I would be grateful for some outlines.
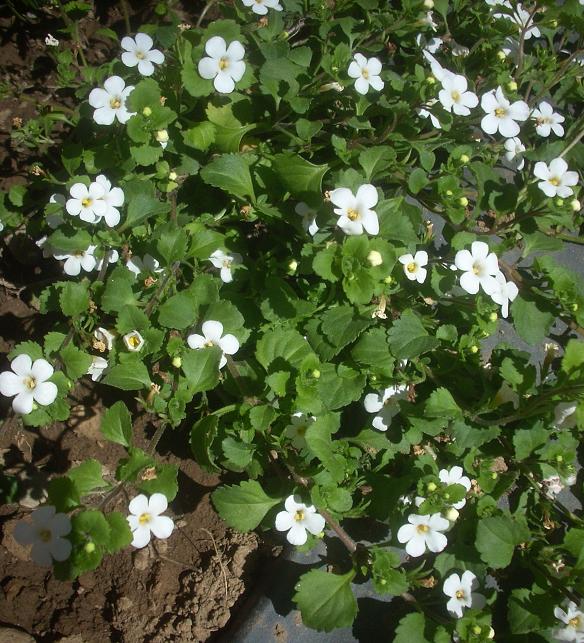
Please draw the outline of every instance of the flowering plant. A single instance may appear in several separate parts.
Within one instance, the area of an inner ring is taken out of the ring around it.
[[[351,582],[367,576],[380,594],[400,596],[413,610],[400,619],[395,640],[488,641],[496,626],[501,641],[545,632],[562,640],[582,640],[584,518],[563,504],[557,492],[575,482],[579,436],[584,427],[584,298],[581,277],[564,267],[559,257],[567,242],[582,243],[580,201],[582,175],[584,27],[581,3],[427,0],[318,2],[295,0],[252,2],[214,3],[221,16],[204,26],[179,25],[176,20],[123,36],[110,61],[96,68],[77,92],[76,126],[57,163],[49,158],[33,186],[8,192],[0,207],[4,235],[33,234],[46,255],[62,262],[63,277],[37,293],[39,310],[61,320],[42,340],[20,343],[10,352],[11,370],[0,375],[0,390],[26,425],[41,426],[69,418],[68,394],[78,379],[90,376],[98,390],[119,390],[119,399],[103,414],[102,435],[128,450],[112,480],[103,480],[100,462],[88,460],[48,485],[49,516],[72,516],[51,550],[53,535],[40,528],[27,538],[63,578],[73,578],[127,545],[146,546],[151,536],[170,537],[174,523],[162,514],[178,492],[177,467],[156,461],[156,443],[167,428],[188,428],[191,454],[204,469],[238,475],[240,483],[222,486],[212,494],[216,510],[235,530],[274,529],[294,545],[310,549],[323,538],[338,537],[349,552],[334,572],[315,568],[301,577],[294,596],[306,625],[325,631],[352,624],[358,608]],[[355,542],[345,526],[348,518],[373,520],[385,530],[384,542]],[[132,414],[147,411],[157,429],[147,451],[133,444]],[[120,487],[137,489],[128,517],[110,509]],[[96,505],[94,491],[107,492]]]

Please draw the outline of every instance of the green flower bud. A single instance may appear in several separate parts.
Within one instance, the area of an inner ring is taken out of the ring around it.
[[[558,207],[562,207],[564,204],[564,200],[560,198],[557,198],[556,200],[556,204]]]
[[[506,55],[503,51],[499,51],[497,54],[498,59],[501,61],[505,60],[507,56]]]
[[[470,160],[469,156],[466,154],[462,154],[460,157],[460,162],[464,164],[467,164]]]
[[[427,489],[429,493],[436,491],[437,487],[436,483],[432,482],[431,482],[427,484]]]
[[[426,82],[430,85],[432,85],[436,83],[436,78],[433,76],[431,75],[426,78]]]
[[[288,264],[288,272],[291,274],[295,273],[297,269],[298,265],[298,263],[297,261],[293,259]]]
[[[518,84],[513,80],[508,83],[507,84],[507,88],[511,91],[516,91],[518,88]]]
[[[489,319],[491,322],[495,322],[498,318],[498,317],[497,313],[493,312],[489,314]]]
[[[88,554],[90,554],[94,552],[96,548],[96,547],[95,543],[90,541],[91,542],[87,542],[84,547],[84,551]]]
[[[498,476],[497,472],[492,472],[491,474],[491,478],[492,480],[496,480],[498,477]]]
[[[479,351],[479,347],[476,345],[472,345],[470,348],[470,352],[474,354],[478,353]]]
[[[175,181],[178,177],[177,173],[175,171],[171,171],[168,177],[170,181]]]
[[[150,107],[146,106],[142,111],[143,115],[146,117],[147,117],[151,116],[152,112],[152,110]]]
[[[180,356],[175,356],[172,360],[172,365],[177,368],[180,368],[182,365],[182,360]]]
[[[472,630],[475,635],[477,635],[481,634],[482,630],[482,629],[479,625],[475,625]]]
[[[563,462],[563,456],[561,455],[557,455],[555,459],[559,463]]]
[[[368,253],[367,259],[371,266],[374,267],[381,265],[383,261],[381,254],[377,251],[373,250]]]
[[[314,369],[312,372],[312,376],[316,379],[319,379],[321,375],[321,373],[318,369]]]
[[[461,197],[459,200],[459,204],[463,207],[465,207],[467,206],[469,202],[467,198],[465,197]]]

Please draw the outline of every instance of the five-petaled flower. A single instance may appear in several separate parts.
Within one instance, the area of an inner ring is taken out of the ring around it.
[[[499,272],[498,261],[496,255],[489,251],[489,246],[484,242],[476,241],[471,244],[471,251],[466,249],[458,251],[455,256],[455,267],[463,272],[460,278],[460,285],[464,290],[470,294],[477,294],[480,286],[488,296],[497,289],[497,282],[494,276]]]
[[[525,152],[525,147],[518,137],[514,137],[506,140],[504,144],[505,152],[505,160],[510,167],[514,167],[518,171],[522,170],[525,164],[525,161],[523,157],[523,152]]]
[[[91,223],[95,223],[101,219],[106,213],[108,207],[106,202],[103,198],[105,194],[105,190],[104,186],[96,182],[92,182],[88,187],[82,183],[76,183],[71,186],[70,191],[70,197],[67,201],[65,206],[68,213],[73,216],[78,216],[82,220]]]
[[[242,79],[245,69],[245,63],[243,59],[245,52],[243,45],[237,40],[233,41],[227,46],[226,42],[221,36],[214,36],[205,43],[205,50],[207,57],[202,58],[198,64],[199,74],[205,79],[213,80],[214,88],[221,93],[232,93],[235,87],[235,83]]]
[[[151,541],[151,532],[156,538],[165,539],[171,535],[174,528],[174,523],[172,519],[166,516],[161,515],[167,510],[168,504],[166,496],[161,493],[154,493],[148,498],[143,494],[134,497],[129,504],[129,509],[130,515],[126,517],[133,535],[133,539],[131,545],[136,548],[143,548]]]
[[[520,131],[520,127],[516,121],[524,121],[528,119],[530,110],[527,104],[523,101],[516,101],[512,103],[504,97],[502,88],[499,86],[496,90],[492,90],[484,94],[481,99],[481,107],[486,113],[481,122],[481,127],[487,134],[494,134],[498,131],[502,135],[508,138],[516,137]]]
[[[450,470],[446,469],[439,470],[439,477],[440,481],[447,485],[458,484],[463,485],[467,492],[471,489],[471,482],[469,478],[463,475],[463,469],[459,466],[453,466]],[[452,505],[456,509],[460,509],[466,505],[466,501],[464,498]]]
[[[406,276],[409,280],[416,281],[421,284],[425,281],[427,274],[427,270],[425,267],[428,263],[428,256],[427,252],[422,250],[423,251],[418,251],[413,255],[408,253],[403,255],[398,258],[399,262],[403,265],[403,269]]]
[[[348,70],[348,75],[352,78],[356,79],[355,84],[355,88],[358,93],[363,95],[367,94],[369,87],[377,91],[381,91],[384,86],[384,82],[380,76],[382,68],[381,62],[375,57],[368,59],[360,53],[356,53],[353,60],[350,64]]]
[[[316,211],[304,202],[299,202],[295,207],[295,212],[302,217],[302,223],[303,229],[313,236],[318,232],[319,228],[316,219],[317,214]]]
[[[285,427],[284,435],[290,439],[293,447],[299,450],[301,450],[307,446],[305,435],[309,426],[315,422],[315,418],[300,412],[296,412],[291,417],[291,423]]]
[[[104,125],[111,125],[116,118],[120,123],[124,124],[135,114],[128,111],[126,107],[126,100],[135,87],[131,86],[125,86],[125,82],[120,76],[111,76],[104,82],[104,88],[95,88],[90,92],[89,99],[90,105],[96,109],[92,117],[96,123]]]
[[[106,205],[105,213],[99,215],[98,221],[103,217],[106,223],[110,227],[114,227],[120,222],[120,213],[117,208],[121,207],[124,202],[124,193],[122,189],[118,187],[112,187],[112,185],[105,175],[98,175],[95,180],[90,186],[98,185],[103,188],[103,194],[100,198]]]
[[[239,342],[235,336],[231,334],[223,335],[223,325],[220,321],[208,320],[202,324],[202,331],[203,335],[195,334],[188,335],[187,342],[191,349],[202,349],[206,347],[217,346],[221,349],[222,353],[219,365],[219,368],[223,368],[227,362],[226,355],[233,355],[238,351],[240,346]]]
[[[458,618],[462,618],[464,608],[471,608],[479,609],[483,607],[486,603],[485,597],[481,594],[475,593],[474,590],[478,588],[478,581],[476,575],[467,569],[460,577],[455,572],[446,578],[443,587],[443,592],[449,599],[446,606],[448,611]]]
[[[105,370],[108,366],[108,362],[103,358],[99,356],[92,356],[92,362],[88,369],[87,374],[91,376],[92,381],[97,382],[101,379],[103,375]]]
[[[564,123],[565,117],[554,111],[552,106],[548,103],[544,101],[539,104],[539,109],[534,109],[531,115],[535,121],[537,134],[543,137],[548,137],[551,131],[561,138],[564,134],[564,129],[561,123]]]
[[[247,7],[251,7],[253,12],[258,15],[266,15],[269,9],[273,9],[277,11],[282,11],[283,7],[279,4],[279,0],[242,0],[243,4]]]
[[[307,531],[314,535],[318,535],[324,530],[325,524],[325,520],[321,515],[316,512],[316,508],[312,505],[308,506],[302,503],[297,501],[295,496],[291,495],[285,500],[285,511],[281,511],[276,515],[275,526],[278,531],[288,531],[286,537],[289,543],[299,546],[305,544],[307,540]]]
[[[228,254],[219,249],[214,251],[209,258],[214,267],[220,268],[220,278],[225,283],[229,283],[233,281],[232,269],[232,265],[241,263],[242,258],[240,254],[236,253]]]
[[[515,300],[518,294],[518,288],[514,282],[506,280],[505,275],[500,271],[495,275],[496,285],[490,295],[493,301],[497,304],[501,306],[501,313],[504,318],[507,318],[509,310],[509,303]]]
[[[377,235],[379,231],[379,221],[376,213],[372,208],[378,203],[378,194],[374,186],[370,184],[364,184],[359,187],[355,196],[349,188],[337,188],[330,192],[330,201],[337,207],[333,210],[338,217],[337,224],[347,235],[361,235],[363,230],[372,235]]]
[[[162,64],[164,61],[164,54],[157,49],[152,49],[153,45],[153,41],[151,37],[144,33],[137,33],[135,38],[125,36],[121,42],[121,47],[125,50],[121,57],[124,64],[129,67],[133,67],[137,66],[139,73],[144,76],[150,76],[155,72],[154,64]]]
[[[514,8],[509,2],[500,2],[496,3],[505,6],[508,8],[512,9],[512,13],[497,13],[493,14],[495,18],[502,18],[510,21],[516,24],[518,29],[523,35],[524,40],[529,40],[533,35],[537,38],[541,37],[541,33],[535,22],[534,24],[532,13],[523,8],[522,4],[518,3]]]
[[[568,164],[563,158],[559,157],[552,160],[549,165],[542,161],[537,162],[534,167],[534,175],[541,180],[537,186],[549,197],[556,197],[565,198],[573,194],[572,186],[578,184],[578,173],[574,171],[568,171]]]
[[[406,551],[410,556],[415,557],[423,555],[427,549],[434,553],[442,552],[447,544],[447,538],[442,532],[449,528],[449,521],[444,518],[438,513],[430,515],[423,515],[411,514],[407,517],[410,524],[403,525],[398,531],[397,538],[400,543],[406,543]]]
[[[71,521],[68,515],[61,513],[56,513],[56,508],[51,505],[44,505],[34,510],[31,515],[31,523],[21,521],[16,524],[13,534],[16,541],[22,545],[32,545],[31,558],[37,564],[43,566],[52,566],[53,560],[64,561],[69,557],[72,548],[71,542],[64,537],[71,532]]]
[[[65,273],[70,276],[76,276],[80,274],[82,267],[85,272],[92,272],[96,267],[97,261],[94,255],[96,247],[95,245],[91,245],[85,250],[81,250],[71,253],[57,253],[53,255],[56,260],[65,260],[63,268]]]
[[[452,74],[444,77],[442,81],[443,88],[439,93],[439,100],[446,111],[456,113],[454,114],[465,116],[470,114],[470,108],[475,108],[478,104],[478,97],[472,92],[468,90],[468,84],[465,76]]]
[[[134,352],[139,352],[143,347],[145,342],[142,336],[137,330],[133,330],[122,337],[123,341],[129,351]]]
[[[560,641],[572,641],[578,643],[584,643],[584,614],[573,601],[569,601],[565,610],[559,607],[555,607],[554,612],[555,617],[565,624],[565,627],[553,630],[553,636]]]
[[[372,426],[381,431],[387,431],[391,423],[392,418],[399,413],[400,409],[397,403],[399,400],[404,399],[407,391],[407,385],[394,385],[384,389],[379,393],[371,393],[366,395],[364,401],[364,407],[367,412],[376,414],[372,422]]]
[[[54,373],[53,366],[43,359],[38,359],[33,362],[30,356],[22,354],[14,358],[11,363],[11,371],[0,372],[0,393],[7,397],[14,397],[12,405],[15,412],[24,415],[29,414],[33,409],[34,401],[43,406],[51,405],[56,398],[58,393],[57,385],[48,381]]]
[[[126,263],[126,267],[137,276],[142,272],[152,272],[157,273],[162,272],[163,268],[160,268],[159,261],[149,254],[145,254],[143,259],[136,255],[133,255]]]

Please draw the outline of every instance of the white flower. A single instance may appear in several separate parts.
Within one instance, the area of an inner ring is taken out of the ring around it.
[[[507,163],[510,167],[515,167],[518,171],[522,170],[525,164],[525,161],[523,157],[523,153],[526,148],[517,136],[512,138],[506,139],[504,146],[506,151],[505,156]]]
[[[103,256],[97,260],[96,266],[96,270],[101,270],[106,254],[108,255],[108,264],[116,263],[119,259],[119,254],[117,250],[113,249],[110,249],[105,251]]]
[[[437,117],[428,110],[427,108],[431,107],[437,103],[439,99],[432,99],[427,102],[425,107],[417,108],[416,110],[417,114],[423,118],[430,118],[433,127],[437,129],[441,129],[441,125]]]
[[[89,99],[90,105],[96,109],[92,117],[96,123],[104,125],[111,125],[117,117],[120,123],[124,124],[135,114],[128,112],[126,105],[126,100],[135,87],[131,86],[125,87],[125,82],[120,76],[111,76],[104,82],[104,88],[95,88],[90,92]]]
[[[437,31],[437,23],[434,21],[432,12],[428,11],[425,16],[422,20],[422,22],[432,29],[433,31]]]
[[[567,626],[553,631],[553,636],[560,641],[573,641],[579,643],[584,643],[584,614],[573,601],[569,601],[567,605],[567,610],[565,611],[559,607],[554,608],[554,616]]]
[[[428,39],[422,34],[420,33],[416,35],[416,44],[422,49],[432,54],[436,53],[443,44],[443,40],[441,38],[433,37]]]
[[[427,274],[427,269],[423,266],[426,266],[428,262],[428,255],[426,251],[417,251],[415,255],[409,254],[404,254],[398,258],[399,261],[403,266],[404,273],[409,280],[415,280],[421,284],[425,281]]]
[[[489,296],[497,287],[497,282],[495,276],[499,271],[497,256],[493,252],[489,253],[489,246],[484,242],[476,241],[471,244],[471,251],[465,249],[457,252],[455,256],[455,265],[458,270],[462,270],[464,273],[460,278],[460,285],[464,290],[470,294],[477,294],[480,286]]]
[[[470,51],[468,47],[459,44],[451,40],[450,44],[452,55],[455,57],[465,57],[469,55]]]
[[[576,418],[575,414],[577,407],[577,402],[560,402],[555,406],[554,413],[554,422],[553,426],[556,428],[573,428],[576,424]]]
[[[122,336],[123,341],[129,351],[136,352],[140,351],[144,345],[144,340],[140,333],[136,329]]]
[[[407,389],[407,385],[394,385],[385,389],[379,393],[371,393],[365,396],[364,403],[365,410],[369,413],[375,413],[376,415],[372,422],[372,426],[381,431],[387,431],[391,423],[392,418],[399,413],[400,409],[397,403],[400,399],[404,399]]]
[[[577,171],[568,171],[568,166],[566,162],[563,158],[559,157],[552,160],[549,165],[542,161],[537,162],[534,167],[534,175],[542,181],[538,183],[538,187],[549,197],[557,197],[565,198],[573,194],[572,186],[576,185],[579,179]]]
[[[198,70],[200,75],[206,79],[213,79],[213,83],[216,90],[221,93],[232,93],[235,87],[235,82],[239,81],[243,77],[246,65],[243,61],[245,50],[242,44],[238,40],[232,41],[227,47],[225,39],[219,36],[215,36],[206,41],[205,50],[208,56],[201,59],[198,64]]]
[[[502,135],[508,138],[514,137],[518,135],[520,128],[516,121],[525,121],[529,116],[529,106],[523,101],[516,101],[512,104],[505,98],[502,88],[499,86],[496,90],[492,90],[484,94],[481,99],[481,107],[486,113],[481,122],[481,127],[487,134],[494,134],[498,131]]]
[[[156,141],[160,143],[161,146],[164,150],[167,147],[169,139],[168,131],[164,129],[156,131],[155,136]]]
[[[497,304],[501,306],[501,315],[505,318],[507,318],[509,310],[509,302],[514,301],[518,294],[518,289],[515,283],[511,281],[507,281],[504,274],[500,271],[495,275],[496,287],[490,294],[493,301]]]
[[[233,355],[238,351],[240,346],[239,342],[235,336],[231,334],[223,335],[223,326],[221,322],[212,320],[207,320],[202,325],[202,329],[203,335],[195,334],[188,335],[187,342],[192,349],[200,349],[213,346],[219,346],[223,353],[219,364],[219,368],[223,368],[227,362],[225,355]]]
[[[266,15],[269,9],[273,9],[277,11],[282,11],[283,7],[280,5],[278,0],[242,0],[243,4],[247,7],[251,7],[254,13],[260,15]]]
[[[59,40],[57,39],[49,33],[45,38],[45,42],[46,46],[57,47],[59,44]]]
[[[447,485],[456,484],[463,485],[467,492],[471,489],[471,483],[469,478],[463,475],[463,469],[459,466],[455,466],[450,469],[451,470],[443,469],[439,471],[439,480]],[[465,506],[466,501],[464,498],[451,506],[458,510]]]
[[[64,221],[63,216],[61,212],[56,212],[46,216],[46,221],[50,228],[55,229],[59,227]],[[62,194],[56,193],[50,196],[49,203],[57,203],[65,208],[66,205],[66,198]]]
[[[564,127],[560,124],[565,121],[565,117],[554,111],[552,107],[548,102],[540,102],[539,109],[533,109],[532,116],[536,122],[536,133],[547,138],[552,130],[555,134],[561,138],[564,134]]]
[[[512,14],[497,13],[493,15],[496,18],[502,18],[514,22],[517,26],[519,31],[524,33],[524,39],[529,40],[532,36],[540,37],[541,33],[539,29],[534,23],[529,11],[524,9],[520,3],[513,10]],[[502,2],[498,3],[509,8],[512,8],[509,3]]]
[[[296,412],[291,417],[291,424],[287,425],[284,431],[284,435],[290,439],[293,447],[300,450],[307,446],[305,434],[308,427],[315,422],[315,418],[313,416],[309,416],[301,412]]]
[[[465,116],[470,114],[470,108],[475,108],[478,104],[478,97],[472,91],[467,91],[468,85],[466,78],[460,75],[447,76],[441,81],[443,88],[439,93],[439,100],[446,111]]]
[[[544,490],[545,495],[552,500],[565,488],[563,483],[558,475],[552,475],[542,480],[542,486]]]
[[[321,515],[317,513],[314,506],[308,506],[297,501],[292,494],[285,500],[285,511],[278,512],[275,522],[275,526],[278,531],[288,531],[286,537],[289,543],[299,546],[305,544],[307,540],[307,531],[314,535],[321,533],[324,529],[325,525],[325,520]]]
[[[231,268],[232,264],[236,264],[241,263],[242,257],[237,253],[227,254],[221,250],[214,251],[209,258],[214,267],[220,268],[220,278],[225,283],[230,283],[233,279]]]
[[[371,209],[378,203],[378,195],[374,186],[370,184],[364,184],[359,187],[355,196],[348,188],[338,188],[330,192],[330,201],[338,207],[333,210],[339,217],[337,224],[347,235],[359,235],[363,233],[363,229],[372,236],[379,233],[379,224],[377,214]]]
[[[105,370],[108,366],[108,362],[103,358],[99,356],[93,356],[91,364],[86,374],[91,376],[92,381],[97,382],[101,379]]]
[[[104,344],[108,351],[112,349],[113,345],[113,341],[115,338],[114,334],[113,334],[106,329],[102,327],[98,327],[94,332],[94,336],[97,341]]]
[[[509,36],[505,38],[501,51],[505,56],[509,58],[516,64],[519,58],[520,49],[520,45],[519,41],[515,38]]]
[[[295,211],[298,215],[302,217],[302,223],[303,229],[313,236],[318,232],[319,228],[316,222],[316,214],[315,210],[311,208],[305,202],[299,202],[295,207]]]
[[[21,354],[13,359],[10,366],[12,370],[0,373],[0,393],[7,397],[13,397],[12,406],[16,413],[24,415],[31,413],[33,409],[33,403],[36,402],[42,406],[52,405],[58,394],[57,386],[52,382],[47,381],[54,373],[53,367],[45,359],[38,359],[33,362],[27,354]]]
[[[412,514],[407,517],[410,524],[403,525],[398,531],[397,536],[399,543],[407,543],[405,548],[407,553],[414,558],[423,555],[427,549],[432,552],[437,553],[442,551],[447,546],[447,538],[441,532],[449,528],[449,522],[438,513],[430,515],[420,515]]]
[[[149,254],[145,254],[143,259],[136,255],[132,256],[126,263],[126,267],[137,276],[142,272],[150,272],[159,273],[163,271],[158,261]]]
[[[138,495],[131,500],[129,504],[129,511],[131,515],[126,517],[133,535],[132,546],[138,548],[144,548],[150,541],[152,532],[156,538],[162,539],[166,539],[172,534],[174,527],[174,523],[172,519],[166,516],[160,515],[167,510],[168,504],[167,498],[161,493],[154,493],[148,498],[143,494]]]
[[[122,206],[124,202],[124,193],[122,189],[118,187],[113,187],[112,189],[111,182],[103,175],[98,175],[92,185],[100,185],[103,189],[103,194],[100,198],[106,205],[106,209],[104,214],[100,215],[100,219],[102,215],[109,227],[113,227],[119,223],[120,219],[120,213],[117,208]]]
[[[68,276],[76,276],[80,274],[82,267],[85,272],[90,272],[96,268],[97,261],[93,254],[96,248],[96,245],[90,245],[85,251],[78,251],[72,254],[64,253],[54,254],[54,258],[58,260],[65,260],[64,271]]]
[[[121,46],[125,51],[121,57],[124,64],[129,67],[138,67],[138,72],[144,76],[150,76],[155,72],[154,64],[162,64],[164,61],[164,54],[157,49],[152,49],[153,45],[153,41],[151,37],[144,33],[137,33],[134,39],[126,35],[121,41]]]
[[[425,58],[430,64],[433,76],[442,83],[448,77],[454,76],[454,74],[448,70],[444,68],[432,54],[427,51],[422,51]]]
[[[353,60],[350,64],[348,70],[348,75],[352,78],[356,79],[355,84],[355,88],[358,93],[363,95],[367,94],[370,86],[377,91],[381,91],[384,86],[384,82],[380,77],[382,66],[380,61],[375,57],[368,59],[360,53],[356,53]]]
[[[82,183],[75,183],[70,189],[71,198],[68,199],[65,206],[68,213],[73,216],[78,216],[82,220],[91,223],[97,222],[107,212],[107,205],[103,198],[105,191],[104,186],[94,182],[88,187]]]
[[[31,515],[32,524],[20,521],[16,524],[13,534],[15,539],[22,545],[32,545],[31,558],[37,564],[43,566],[52,566],[53,560],[64,561],[69,557],[72,548],[71,542],[63,537],[71,532],[71,522],[68,515],[61,513],[56,513],[56,507],[49,505],[44,505],[34,510]]]
[[[478,588],[478,580],[474,573],[468,570],[463,573],[461,577],[454,573],[446,578],[443,587],[443,593],[451,599],[447,602],[447,610],[458,618],[462,618],[464,608],[472,608],[479,609],[485,605],[486,601],[484,596],[473,592],[473,590]]]

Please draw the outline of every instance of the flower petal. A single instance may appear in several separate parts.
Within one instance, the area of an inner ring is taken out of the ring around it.
[[[56,385],[52,382],[43,382],[38,384],[33,391],[33,397],[36,402],[42,406],[46,406],[52,404],[56,398],[58,394],[58,390]]]
[[[325,527],[325,520],[320,514],[316,513],[311,513],[307,515],[304,521],[304,525],[308,531],[314,535],[321,533]]]
[[[32,359],[26,354],[19,354],[11,363],[11,368],[13,372],[20,376],[25,376],[29,375],[32,369]]]
[[[109,105],[105,105],[107,106],[100,107],[94,111],[93,118],[96,123],[102,125],[110,125],[114,122],[116,115],[116,111],[112,109]]]
[[[228,355],[233,355],[239,350],[240,346],[239,342],[235,336],[231,334],[227,334],[219,340],[219,345],[223,352]]]
[[[129,36],[124,36],[126,37],[123,37],[120,44],[123,49],[129,52],[132,52],[137,48],[135,40]]]
[[[204,347],[206,339],[202,335],[196,334],[192,334],[187,337],[187,342],[190,348],[195,349],[200,349]]]
[[[369,80],[365,78],[361,76],[355,80],[355,89],[358,93],[362,95],[366,95],[368,91],[369,87]]]
[[[287,511],[281,511],[276,515],[275,524],[275,528],[279,531],[287,531],[291,528],[294,523],[294,519],[292,514]]]
[[[153,40],[148,34],[140,32],[136,34],[135,39],[136,44],[138,48],[144,52],[149,51],[153,46]]]
[[[143,494],[139,494],[130,501],[128,508],[130,513],[136,515],[140,515],[148,512],[149,506],[148,500],[147,496]]]
[[[205,45],[205,50],[208,56],[217,60],[226,55],[227,51],[226,44],[225,40],[219,36],[214,36],[207,41]]]
[[[235,87],[235,83],[233,79],[229,74],[222,72],[218,72],[213,82],[215,89],[220,93],[232,93]]]
[[[477,276],[473,272],[469,271],[460,276],[460,285],[464,290],[470,294],[477,294],[480,286],[480,282]]]
[[[240,61],[244,58],[245,50],[243,46],[239,41],[236,40],[231,42],[227,48],[226,52],[229,57],[233,62]]]
[[[48,547],[45,543],[41,541],[36,541],[33,545],[31,552],[31,558],[37,565],[47,567],[52,566],[53,560]]]
[[[135,67],[140,62],[135,53],[135,51],[127,51],[121,54],[122,63],[128,67]]]
[[[148,545],[149,541],[150,543],[151,535],[150,528],[146,526],[139,526],[133,533],[133,539],[131,545],[136,548],[142,548]]]
[[[165,539],[169,537],[172,533],[174,529],[174,524],[173,520],[169,517],[165,516],[157,516],[152,519],[149,525],[152,532],[157,538],[161,539]]]
[[[298,523],[294,523],[288,532],[286,537],[289,543],[296,546],[300,546],[305,544],[307,540],[307,535],[305,527]]]
[[[153,49],[149,52],[148,56],[149,60],[153,63],[157,64],[161,64],[164,62],[165,58],[164,54],[159,50],[157,49]]]
[[[353,194],[350,189],[346,188],[336,188],[330,192],[329,197],[331,202],[336,206],[344,210],[354,207],[355,203],[355,198]]]
[[[425,538],[426,544],[428,548],[431,552],[436,553],[443,551],[447,545],[447,539],[445,535],[439,532],[431,531],[425,533]]]
[[[357,201],[357,209],[370,209],[374,207],[378,202],[378,195],[377,191],[373,185],[369,184],[362,184],[358,189],[355,198],[356,203]]]
[[[28,523],[20,521],[15,525],[13,532],[13,536],[18,543],[22,545],[30,545],[34,543],[36,539],[37,533],[35,529]]]
[[[235,61],[230,64],[229,71],[230,75],[235,82],[238,82],[243,76],[245,72],[246,67],[245,62],[241,61]]]
[[[71,553],[72,545],[70,541],[64,538],[57,537],[53,541],[49,546],[49,550],[54,560],[59,561],[63,561],[68,559]]]
[[[7,397],[11,397],[17,395],[27,389],[21,376],[16,375],[15,373],[9,371],[0,372],[0,394]]]
[[[143,76],[151,76],[154,72],[155,69],[153,63],[148,60],[144,59],[139,61],[138,66],[138,72]]]
[[[148,513],[155,515],[158,515],[163,513],[167,510],[168,506],[168,501],[165,495],[161,493],[154,493],[150,498],[148,504]]]
[[[461,580],[457,573],[453,573],[445,580],[443,586],[443,590],[444,594],[453,597],[460,588],[461,584]]]
[[[89,104],[95,108],[99,108],[104,106],[109,103],[110,96],[104,89],[100,88],[94,88],[90,93],[88,99]]]
[[[47,380],[53,375],[54,371],[53,367],[46,360],[42,359],[37,359],[32,365],[31,370],[30,368],[32,374],[37,381],[38,382],[44,382]]]
[[[410,556],[414,557],[418,557],[424,554],[426,547],[426,539],[419,534],[417,532],[412,539],[410,539],[406,545],[406,551]]]
[[[125,81],[120,77],[115,75],[108,78],[104,83],[104,87],[107,92],[111,95],[117,95],[121,94],[125,87]]]
[[[30,390],[26,390],[19,393],[14,399],[12,403],[12,406],[15,412],[24,415],[29,414],[32,410],[34,398],[32,393]]]

